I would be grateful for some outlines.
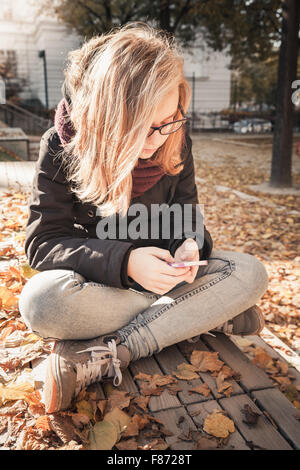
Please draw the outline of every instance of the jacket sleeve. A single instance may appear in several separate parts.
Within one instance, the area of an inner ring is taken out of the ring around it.
[[[132,243],[123,241],[83,237],[79,237],[74,226],[74,201],[64,174],[56,158],[59,148],[59,140],[56,134],[48,130],[42,137],[40,145],[40,153],[35,172],[29,206],[29,215],[26,229],[25,250],[30,266],[39,271],[54,269],[68,269],[73,270],[81,274],[86,278],[92,281],[120,288],[127,288],[131,285],[125,268],[127,264],[129,253],[135,247]]]
[[[174,256],[176,250],[187,238],[191,238],[197,240],[199,248],[199,259],[208,259],[211,253],[213,246],[213,242],[210,234],[206,228],[204,222],[203,217],[201,217],[203,229],[199,234],[196,229],[196,214],[200,215],[199,209],[195,204],[199,204],[198,193],[195,178],[194,162],[192,152],[192,141],[189,135],[186,133],[186,150],[185,154],[184,167],[180,174],[173,198],[170,205],[175,204],[180,204],[182,207],[182,215],[184,210],[184,204],[191,204],[192,222],[192,231],[196,235],[185,233],[183,222],[180,227],[178,227],[171,223],[171,237],[167,242],[166,247],[170,252]]]

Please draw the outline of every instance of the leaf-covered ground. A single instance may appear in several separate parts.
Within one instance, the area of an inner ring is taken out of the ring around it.
[[[25,227],[27,219],[27,195],[19,192],[7,193],[2,197],[0,211],[1,225],[0,240],[0,447],[15,449],[71,449],[78,450],[90,448],[145,449],[167,449],[173,434],[149,412],[147,405],[150,396],[160,394],[167,388],[172,393],[177,393],[183,380],[191,381],[199,377],[199,371],[207,370],[214,378],[219,392],[231,396],[231,378],[238,380],[234,372],[220,361],[217,353],[209,353],[203,358],[203,352],[192,350],[188,358],[190,365],[181,365],[169,376],[151,376],[144,374],[138,378],[143,385],[139,396],[106,387],[106,398],[99,397],[93,386],[81,392],[69,410],[46,416],[41,398],[41,389],[30,367],[35,360],[48,357],[52,345],[28,330],[20,317],[18,309],[18,297],[28,278],[35,274],[28,266],[24,251]],[[244,164],[240,169],[232,160],[214,162],[204,158],[199,160],[199,142],[196,142],[194,154],[196,158],[196,174],[206,182],[198,184],[199,202],[204,205],[206,225],[212,235],[216,249],[250,252],[266,264],[270,281],[268,290],[259,303],[264,312],[267,326],[289,346],[296,351],[300,349],[299,310],[299,287],[300,271],[299,238],[300,219],[298,214],[299,198],[288,196],[259,196],[276,206],[243,200],[231,192],[218,191],[215,185],[222,185],[255,195],[246,188],[250,184],[256,184],[268,179],[267,169]],[[209,414],[198,431],[183,431],[177,438],[183,442],[193,439],[195,449],[226,448],[228,436],[235,431],[235,423],[224,413],[215,411]],[[256,364],[265,370],[296,408],[300,408],[299,387],[293,385],[285,363],[271,358],[267,353],[248,344],[248,353]],[[190,386],[190,393],[198,393],[208,397],[211,392],[205,383],[201,387]],[[259,418],[254,410],[244,409],[245,420],[255,424]]]
[[[205,223],[212,236],[215,248],[244,252],[254,255],[264,263],[269,275],[269,288],[259,303],[265,315],[267,327],[295,351],[300,352],[300,249],[300,195],[275,195],[259,193],[249,189],[248,185],[255,185],[270,181],[271,150],[270,139],[265,138],[264,145],[260,144],[260,140],[250,139],[246,141],[258,147],[247,147],[225,143],[205,136],[195,136],[193,148],[197,176],[206,182],[198,183],[199,202],[204,205]],[[261,202],[248,202],[230,191],[219,191],[215,186],[224,186],[260,198]],[[294,152],[293,157],[293,183],[300,185],[300,159]],[[241,143],[246,143],[244,138]]]

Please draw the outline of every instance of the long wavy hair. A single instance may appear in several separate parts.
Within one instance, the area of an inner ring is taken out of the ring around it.
[[[113,28],[109,33],[94,37],[84,43],[79,49],[69,52],[66,67],[64,71],[65,81],[71,100],[70,119],[76,134],[64,148],[62,153],[67,169],[67,179],[71,184],[72,190],[81,201],[96,204],[104,217],[119,213],[125,216],[130,204],[132,187],[132,171],[137,164],[154,118],[156,107],[167,92],[177,84],[179,88],[179,101],[185,113],[191,101],[191,88],[183,73],[183,59],[180,47],[165,31],[156,29],[143,22],[136,22]],[[163,145],[155,152],[153,161],[169,175],[176,175],[182,171],[181,153],[185,144],[185,125],[178,131],[169,135]],[[174,119],[180,119],[182,116],[179,109]]]

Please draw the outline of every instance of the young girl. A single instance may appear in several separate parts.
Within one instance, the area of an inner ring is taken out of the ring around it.
[[[25,248],[30,265],[40,272],[28,280],[20,296],[20,312],[29,328],[44,338],[56,339],[54,350],[48,359],[44,393],[46,409],[49,413],[68,408],[81,389],[105,378],[113,378],[114,386],[121,383],[123,370],[132,361],[154,354],[171,345],[212,330],[238,335],[258,334],[264,326],[263,316],[256,303],[267,290],[268,276],[264,265],[255,257],[245,253],[214,250],[212,240],[205,226],[197,233],[180,230],[181,225],[161,214],[157,217],[150,217],[151,208],[161,204],[192,208],[192,223],[195,228],[198,200],[192,152],[192,142],[186,131],[186,114],[191,98],[190,87],[183,74],[183,60],[175,40],[144,23],[130,23],[107,34],[92,38],[70,54],[63,89],[64,97],[57,107],[55,123],[42,137],[29,209]],[[146,215],[140,221],[142,236],[136,237],[133,205]],[[125,219],[129,230],[121,234],[110,225],[105,237],[103,222],[115,222],[117,229]],[[207,260],[207,265],[175,267],[167,262]],[[169,237],[161,237],[161,226],[167,223],[170,229]],[[152,229],[159,228],[159,237],[152,236]]]

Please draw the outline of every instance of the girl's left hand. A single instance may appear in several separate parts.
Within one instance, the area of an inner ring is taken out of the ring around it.
[[[174,262],[187,261],[199,261],[199,250],[196,241],[191,238],[187,238],[183,243],[183,244],[178,247],[174,255]],[[199,267],[200,266],[190,266],[188,274],[186,276],[186,282],[191,283],[195,280]]]

